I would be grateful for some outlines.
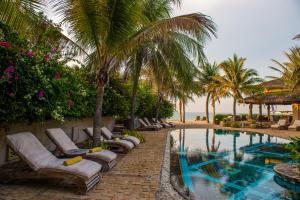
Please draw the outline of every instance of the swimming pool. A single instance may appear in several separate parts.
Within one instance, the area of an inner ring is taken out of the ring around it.
[[[197,199],[206,200],[231,199],[271,200],[280,199],[294,199],[293,194],[280,186],[274,180],[274,175],[273,168],[275,164],[283,162],[290,162],[289,152],[281,146],[289,142],[288,140],[261,134],[249,133],[243,132],[208,129],[181,129],[170,132],[173,139],[173,145],[172,150],[176,152],[178,161],[180,168],[183,185],[193,192]]]

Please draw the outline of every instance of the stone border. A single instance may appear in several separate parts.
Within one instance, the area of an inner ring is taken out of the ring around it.
[[[171,157],[170,144],[171,140],[170,139],[170,132],[168,132],[166,142],[164,156],[161,167],[161,170],[159,182],[159,189],[156,194],[156,199],[163,200],[175,199],[178,200],[184,200],[187,199],[182,196],[176,191],[171,183],[170,174],[170,155]]]

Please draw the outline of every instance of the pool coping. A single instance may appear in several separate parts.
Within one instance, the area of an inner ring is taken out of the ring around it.
[[[171,182],[170,164],[171,154],[171,137],[170,132],[172,131],[169,131],[167,135],[166,143],[164,153],[164,157],[162,162],[160,175],[159,184],[159,190],[158,190],[156,195],[156,199],[165,200],[173,199],[180,200],[184,200],[188,199],[191,200],[195,199],[191,196],[189,197],[185,197],[180,194],[174,187],[175,187]]]

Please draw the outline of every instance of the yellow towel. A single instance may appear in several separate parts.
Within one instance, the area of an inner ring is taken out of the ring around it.
[[[101,147],[96,147],[89,150],[90,153],[94,153],[99,152],[103,150]]]
[[[119,141],[121,139],[119,138],[114,138],[115,141]]]
[[[69,166],[79,162],[83,160],[84,159],[80,156],[75,157],[64,161],[63,164],[65,166]]]
[[[130,135],[127,134],[125,134],[124,137],[126,138]]]

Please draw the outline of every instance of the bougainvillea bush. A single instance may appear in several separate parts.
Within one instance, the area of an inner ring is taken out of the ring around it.
[[[95,110],[96,92],[94,85],[90,78],[89,69],[83,66],[79,67],[77,66],[69,67],[73,57],[72,55],[66,55],[59,46],[59,42],[55,40],[58,30],[50,26],[36,36],[28,38],[22,38],[15,32],[5,25],[0,23],[0,124],[7,124],[24,122],[28,123],[53,119],[63,122],[66,117],[71,118],[80,118],[93,116]],[[118,116],[126,118],[129,113],[130,90],[125,85],[118,80],[112,80],[111,83],[105,91],[103,107],[103,115],[108,116]],[[142,116],[152,115],[155,110],[156,101],[157,97],[149,90],[139,90],[139,104],[137,115]],[[173,110],[173,105],[165,101],[166,108],[162,108],[162,115],[170,115]]]

